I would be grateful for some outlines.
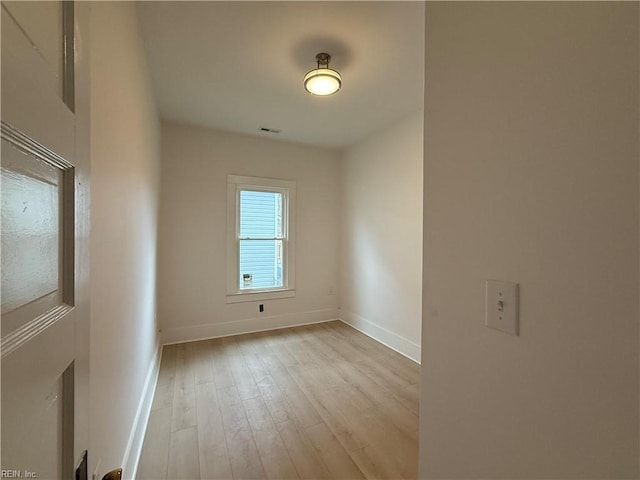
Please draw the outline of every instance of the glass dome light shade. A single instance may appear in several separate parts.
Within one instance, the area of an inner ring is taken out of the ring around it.
[[[330,95],[336,93],[341,87],[342,79],[340,75],[337,71],[327,68],[316,68],[307,73],[304,78],[304,85],[306,90],[313,95],[324,96]]]

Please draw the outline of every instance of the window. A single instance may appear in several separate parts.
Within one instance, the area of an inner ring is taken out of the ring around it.
[[[295,230],[294,226],[295,190],[295,182],[290,181],[229,175],[227,181],[228,192],[227,303],[290,297],[295,296]]]

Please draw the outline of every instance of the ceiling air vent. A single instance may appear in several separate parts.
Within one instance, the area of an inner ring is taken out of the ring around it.
[[[275,134],[279,134],[281,131],[282,130],[272,128],[262,127],[260,129],[261,131]]]

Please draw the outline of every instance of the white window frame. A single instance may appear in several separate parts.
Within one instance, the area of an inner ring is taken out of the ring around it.
[[[226,303],[234,303],[295,297],[295,223],[296,183],[293,181],[234,175],[227,175],[227,288]],[[239,247],[240,213],[240,194],[242,190],[283,193],[283,286],[275,288],[245,289],[240,289],[239,275],[240,269]]]

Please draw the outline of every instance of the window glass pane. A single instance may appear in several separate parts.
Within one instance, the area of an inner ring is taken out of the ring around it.
[[[283,236],[283,220],[282,209],[283,197],[282,193],[270,192],[261,192],[245,190],[240,192],[240,238],[271,238]]]
[[[283,286],[282,263],[282,240],[240,240],[239,245],[240,268],[239,283],[239,290],[267,288],[277,288]]]

